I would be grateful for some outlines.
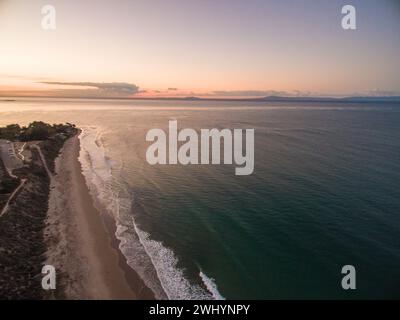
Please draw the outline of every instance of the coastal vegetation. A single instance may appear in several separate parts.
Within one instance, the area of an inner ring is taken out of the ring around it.
[[[21,126],[17,124],[11,124],[0,128],[0,139],[9,140],[2,144],[7,147],[6,151],[0,149],[0,272],[0,297],[6,297],[10,299],[43,299],[46,293],[42,290],[40,280],[41,268],[45,261],[46,245],[44,231],[46,225],[45,220],[47,216],[48,204],[48,197],[50,189],[50,175],[47,171],[47,167],[54,172],[54,162],[66,140],[78,133],[78,129],[72,124],[55,124],[51,125],[40,121],[36,121],[26,126]],[[23,166],[15,167],[10,165],[11,159],[22,156]],[[23,146],[15,153],[16,145]],[[26,150],[25,157],[20,154]],[[11,154],[8,150],[14,150]]]
[[[74,124],[67,123],[65,124],[55,124],[51,125],[47,123],[40,121],[35,121],[26,126],[22,126],[22,127],[18,124],[11,124],[4,127],[0,127],[0,139],[5,139],[13,141],[22,141],[45,140],[54,137],[58,135],[67,137],[72,135],[76,133],[76,128]]]

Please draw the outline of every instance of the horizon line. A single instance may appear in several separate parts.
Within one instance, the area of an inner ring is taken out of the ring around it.
[[[273,95],[261,97],[237,98],[227,98],[190,96],[180,97],[167,97],[169,96],[162,97],[101,97],[79,96],[33,96],[29,95],[25,96],[2,96],[0,93],[0,101],[6,101],[11,102],[21,98],[35,98],[58,99],[69,99],[100,100],[160,100],[183,101],[210,101],[253,102],[288,102],[292,101],[294,102],[298,101],[307,102],[356,102],[361,100],[364,101],[366,100],[371,101],[375,100],[391,102],[389,101],[400,102],[400,95],[390,96],[371,96],[355,95],[338,97],[328,96],[281,96]]]

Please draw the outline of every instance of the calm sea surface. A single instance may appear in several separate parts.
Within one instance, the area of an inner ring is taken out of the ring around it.
[[[115,217],[120,247],[131,267],[137,271],[157,296],[175,298],[256,298],[260,299],[293,298],[400,298],[400,104],[292,103],[247,103],[207,102],[19,99],[13,102],[0,102],[0,125],[15,123],[25,124],[36,119],[51,122],[72,122],[82,128],[80,159],[88,185],[99,209]],[[146,132],[154,127],[167,130],[168,120],[178,120],[178,128],[230,128],[255,128],[255,170],[251,176],[235,176],[233,165],[177,165],[151,166],[146,162],[145,153],[150,143],[145,141]],[[344,291],[341,286],[343,265],[354,265],[357,272],[357,290]]]

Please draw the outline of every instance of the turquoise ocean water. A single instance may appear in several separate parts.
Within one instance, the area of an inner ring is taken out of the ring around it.
[[[70,100],[23,99],[13,102],[0,102],[0,125],[17,122],[23,124],[36,120],[52,122],[73,122],[82,128],[80,159],[88,185],[99,208],[115,218],[120,248],[129,263],[159,297],[184,298],[306,299],[313,298],[400,298],[400,105],[385,103],[276,103]],[[255,170],[251,176],[235,176],[233,165],[179,165],[151,166],[146,162],[145,153],[150,143],[145,141],[146,132],[153,128],[167,129],[169,120],[178,120],[178,128],[230,128],[255,128]],[[357,290],[346,291],[341,288],[341,267],[354,264],[357,272]]]

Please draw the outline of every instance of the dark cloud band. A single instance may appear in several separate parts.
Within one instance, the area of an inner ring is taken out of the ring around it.
[[[88,87],[96,88],[103,93],[109,93],[125,95],[129,95],[139,93],[139,87],[134,84],[127,83],[121,82],[106,83],[88,82],[40,82],[44,84],[57,85],[77,86]]]

